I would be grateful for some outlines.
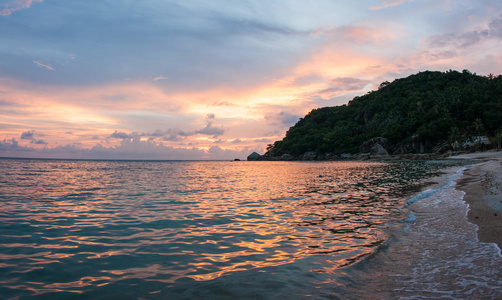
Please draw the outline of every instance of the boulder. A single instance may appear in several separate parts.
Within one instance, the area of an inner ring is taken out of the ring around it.
[[[388,139],[386,138],[380,137],[376,137],[363,143],[359,148],[360,152],[363,153],[371,153],[371,148],[376,144],[380,145],[381,146],[385,149],[387,149],[388,143]]]
[[[377,156],[375,157],[384,157],[389,155],[387,151],[381,144],[376,143],[372,145],[369,152],[371,157]]]
[[[368,153],[363,153],[365,154],[360,154],[357,156],[358,160],[368,160],[370,158],[370,154]]]
[[[351,158],[353,156],[349,153],[342,153],[341,155],[340,153],[340,158],[347,159]]]
[[[262,156],[259,154],[255,152],[254,152],[248,156],[247,159],[249,161],[253,161],[260,160]]]
[[[338,157],[335,153],[329,152],[330,153],[326,153],[325,158],[325,160],[333,160],[338,159]]]
[[[410,150],[406,148],[410,148],[410,146],[408,145],[400,145],[400,146],[396,148],[394,152],[391,154],[395,155],[399,155],[406,154],[410,152]]]
[[[290,154],[283,154],[281,158],[283,160],[291,160],[295,158]]]
[[[315,160],[317,156],[315,152],[305,152],[303,156],[303,160]]]

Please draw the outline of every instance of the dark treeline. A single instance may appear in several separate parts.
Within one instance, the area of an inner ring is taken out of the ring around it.
[[[426,71],[404,78],[382,83],[378,90],[370,92],[363,96],[356,97],[346,105],[314,109],[288,130],[284,139],[268,146],[268,156],[277,156],[288,154],[299,156],[306,152],[315,152],[319,154],[358,153],[360,144],[375,137],[382,137],[388,140],[387,150],[391,153],[431,152],[439,147],[448,148],[461,148],[466,141],[476,136],[488,136],[497,143],[502,137],[502,76],[480,76],[465,70],[461,72],[451,70],[447,72],[438,72]]]

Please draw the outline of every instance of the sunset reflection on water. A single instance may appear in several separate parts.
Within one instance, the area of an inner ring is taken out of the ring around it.
[[[0,293],[7,295],[49,295],[56,292],[77,293],[101,291],[105,294],[124,286],[126,290],[141,284],[155,291],[164,291],[188,286],[190,282],[210,281],[241,272],[264,271],[275,275],[282,267],[299,270],[298,264],[309,263],[301,268],[303,273],[330,274],[369,255],[389,237],[385,227],[403,218],[404,195],[417,190],[421,183],[419,173],[423,178],[436,171],[423,172],[421,165],[351,162],[164,162],[6,160],[0,160],[3,172],[0,176],[0,221],[3,229],[0,247]]]

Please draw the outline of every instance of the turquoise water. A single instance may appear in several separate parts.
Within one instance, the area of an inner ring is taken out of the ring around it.
[[[445,260],[441,250],[447,247],[474,254],[476,259],[497,257],[497,247],[477,242],[474,226],[465,220],[466,207],[461,193],[454,189],[453,178],[438,179],[442,169],[467,164],[461,161],[398,162],[392,163],[337,162],[90,161],[0,159],[0,296],[6,299],[38,298],[43,299],[242,299],[311,298],[340,299],[411,297],[428,293],[433,296],[468,295],[465,289],[447,280],[449,276],[442,273],[444,286],[432,286],[425,266],[438,266]],[[424,238],[432,223],[440,224],[432,232],[451,231],[440,219],[463,220],[461,232],[451,240],[443,239],[445,234]],[[482,295],[497,295],[501,276],[494,271],[489,282],[478,279],[487,286]],[[445,215],[444,207],[455,207],[460,218]],[[439,254],[432,256],[431,245],[439,244]],[[457,261],[449,264],[465,269],[466,263]],[[465,235],[471,240],[461,245],[456,240],[466,241]],[[486,268],[485,261],[474,266]],[[498,257],[491,268],[498,268]],[[433,188],[422,192],[430,184],[435,184]]]

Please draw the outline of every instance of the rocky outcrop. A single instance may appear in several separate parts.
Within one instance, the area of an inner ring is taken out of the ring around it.
[[[357,158],[360,160],[368,160],[370,158],[370,154],[369,153],[366,153],[362,154],[358,154]]]
[[[387,150],[388,144],[388,139],[381,137],[376,137],[363,143],[360,147],[361,152],[357,158],[362,160],[367,159],[375,159],[373,158],[379,159],[384,158],[384,159],[389,157],[389,154]]]
[[[338,157],[335,153],[331,152],[329,152],[325,154],[325,160],[334,160],[338,159]]]
[[[360,153],[370,153],[370,155],[372,151],[381,151],[380,147],[374,147],[374,145],[380,145],[387,153],[388,143],[389,143],[387,138],[379,137],[375,137],[365,142],[359,147]]]
[[[384,157],[389,155],[387,151],[382,145],[378,144],[373,144],[371,148],[370,147],[370,152],[369,152],[371,157]]]
[[[294,158],[295,157],[290,154],[284,154],[281,156],[281,160],[293,160]]]
[[[438,159],[449,157],[447,156],[457,155],[464,152],[454,152],[448,151],[444,153],[427,153],[423,154],[417,153],[400,153],[396,151],[398,154],[394,153],[390,156],[387,150],[382,144],[374,141],[380,141],[377,139],[372,139],[373,142],[369,148],[363,148],[363,150],[367,150],[369,152],[352,154],[348,153],[342,153],[338,155],[332,152],[329,152],[325,154],[321,153],[319,154],[312,151],[305,152],[304,155],[294,156],[288,153],[280,155],[272,156],[270,152],[268,152],[263,155],[254,152],[248,156],[247,160],[250,161],[256,160],[263,161],[333,161],[356,160],[374,160],[379,161],[402,160],[415,160]],[[399,149],[403,152],[404,146]]]
[[[314,152],[305,152],[303,156],[303,160],[315,160],[317,158],[317,154]]]
[[[248,156],[247,159],[249,161],[254,161],[259,160],[263,157],[261,155],[256,152],[254,152]]]

